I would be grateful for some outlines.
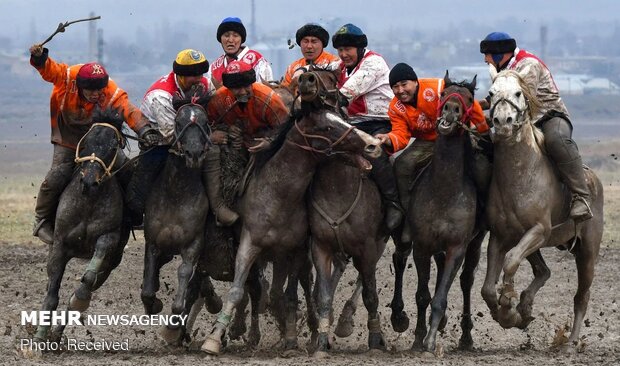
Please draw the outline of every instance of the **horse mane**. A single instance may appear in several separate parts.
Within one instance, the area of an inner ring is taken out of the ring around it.
[[[121,110],[115,108],[109,107],[103,109],[96,107],[93,113],[92,120],[93,123],[107,123],[113,126],[120,132],[121,132],[125,118]]]
[[[212,96],[200,83],[200,87],[196,86],[192,86],[188,92],[186,93],[186,97],[183,97],[180,93],[176,93],[173,97],[172,103],[175,111],[177,111],[182,106],[191,103],[201,105],[206,110],[208,103]]]
[[[265,165],[280,149],[282,147],[286,140],[287,135],[294,125],[297,117],[290,114],[288,120],[284,124],[280,125],[276,134],[269,147],[255,154],[254,172],[255,176]]]

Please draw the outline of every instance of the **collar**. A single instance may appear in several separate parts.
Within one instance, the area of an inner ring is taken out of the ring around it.
[[[512,58],[509,60],[505,68],[503,69],[511,69],[515,63],[516,62],[516,58],[517,54],[521,51],[520,50],[518,47],[514,50]]]

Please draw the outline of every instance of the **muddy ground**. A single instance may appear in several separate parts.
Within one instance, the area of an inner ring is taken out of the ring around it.
[[[535,319],[525,331],[515,329],[505,330],[492,320],[479,294],[486,266],[484,254],[477,273],[473,301],[475,352],[463,352],[456,350],[460,333],[459,327],[461,299],[458,283],[450,290],[447,330],[437,338],[443,354],[438,357],[409,352],[413,337],[413,328],[400,335],[393,331],[389,322],[393,280],[391,264],[391,242],[379,264],[378,284],[383,332],[389,345],[389,352],[367,353],[366,313],[361,301],[355,318],[355,331],[351,337],[344,339],[337,338],[330,359],[318,361],[310,357],[304,348],[310,337],[304,324],[299,324],[299,341],[303,347],[298,355],[290,358],[282,357],[275,324],[269,315],[261,315],[262,340],[256,349],[250,349],[241,341],[233,341],[221,356],[214,358],[195,350],[169,348],[159,339],[157,326],[120,327],[104,326],[93,327],[75,326],[66,328],[66,336],[83,340],[128,340],[129,351],[67,351],[63,353],[47,353],[38,359],[24,359],[16,346],[19,338],[26,336],[27,330],[19,325],[20,310],[35,310],[40,307],[44,294],[46,279],[45,267],[47,247],[36,243],[14,244],[0,241],[0,301],[3,335],[0,339],[0,364],[134,365],[138,364],[161,365],[210,363],[217,364],[270,364],[291,365],[323,363],[344,365],[357,364],[436,364],[459,365],[497,364],[510,365],[577,365],[581,364],[620,365],[620,340],[619,277],[620,249],[613,243],[603,243],[589,308],[578,352],[559,352],[550,347],[558,330],[572,320],[572,298],[576,288],[576,272],[572,257],[555,249],[546,249],[543,253],[552,272],[552,277],[538,294],[534,309]],[[89,312],[93,314],[142,314],[143,310],[140,299],[143,241],[130,239],[122,263],[93,298]],[[70,294],[78,283],[87,262],[73,260],[66,271],[61,293],[61,309],[65,308]],[[177,261],[164,267],[161,294],[168,312],[175,289]],[[356,275],[351,267],[345,274],[336,296],[335,309],[339,312],[350,293]],[[415,316],[415,270],[411,266],[406,273],[406,310],[410,317]],[[197,323],[196,343],[201,343],[216,316],[203,312]],[[530,269],[525,265],[519,270],[518,285],[522,290],[530,279]],[[228,283],[216,283],[219,294],[225,294]]]

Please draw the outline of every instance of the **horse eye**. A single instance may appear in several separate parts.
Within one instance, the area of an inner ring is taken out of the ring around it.
[[[489,91],[489,96],[492,97],[494,96],[494,93],[491,91]]]
[[[522,92],[521,91],[517,91],[515,94],[517,98],[520,98],[522,94]]]

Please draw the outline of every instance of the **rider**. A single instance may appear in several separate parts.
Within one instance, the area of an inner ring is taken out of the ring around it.
[[[289,65],[285,73],[282,83],[283,86],[289,87],[296,75],[296,71],[309,65],[315,65],[321,68],[327,68],[334,69],[338,66],[339,58],[323,49],[329,44],[329,34],[322,26],[312,23],[307,23],[296,31],[296,42],[300,47],[303,57],[295,61]]]
[[[338,50],[338,54],[341,60],[339,65],[340,71],[338,82],[339,92],[346,97],[349,103],[347,110],[350,123],[365,132],[374,135],[388,133],[391,129],[390,120],[387,113],[390,101],[394,96],[388,81],[389,68],[383,57],[376,53],[367,49],[367,38],[360,28],[352,24],[345,24],[332,36],[332,45]],[[402,220],[403,212],[399,202],[395,176],[387,155],[384,151],[379,158],[373,160],[371,176],[376,182],[386,207],[385,222],[389,230],[396,228]]]
[[[208,70],[209,64],[203,53],[192,49],[186,49],[178,52],[170,73],[161,77],[151,85],[144,96],[141,106],[141,111],[148,119],[154,131],[158,131],[158,139],[147,145],[141,144],[142,155],[139,161],[128,188],[127,199],[134,223],[141,221],[147,197],[158,174],[163,168],[168,155],[168,151],[175,138],[175,120],[176,112],[173,107],[173,97],[187,98],[200,88],[200,93],[211,93],[215,90],[208,79],[203,76]],[[226,213],[219,215],[226,218]],[[223,222],[228,225],[233,222]]]
[[[35,67],[43,79],[54,85],[50,99],[51,121],[51,141],[54,146],[52,165],[41,185],[37,198],[33,234],[49,245],[53,242],[54,217],[59,197],[72,177],[75,166],[75,150],[80,139],[85,135],[92,125],[92,116],[96,108],[103,109],[110,108],[118,110],[123,116],[128,125],[142,138],[146,138],[150,129],[140,110],[131,103],[125,91],[118,87],[101,64],[94,62],[69,66],[55,61],[48,56],[49,50],[38,43],[30,47],[30,64]],[[115,166],[121,166],[126,157],[120,150]]]
[[[208,76],[217,89],[222,86],[222,75],[230,62],[236,60],[242,61],[250,65],[256,71],[256,78],[258,82],[273,80],[273,73],[269,63],[259,52],[249,49],[247,46],[243,45],[246,40],[246,30],[240,19],[236,17],[226,17],[218,27],[216,38],[219,43],[221,43],[224,53],[213,62],[210,67]]]
[[[406,210],[409,205],[409,189],[413,181],[421,169],[429,163],[433,155],[434,143],[437,138],[436,121],[439,115],[440,96],[444,88],[444,79],[434,78],[427,78],[419,79],[411,66],[404,63],[399,63],[390,71],[389,78],[390,87],[394,93],[394,97],[390,103],[388,111],[392,127],[391,132],[376,135],[390,154],[405,149],[395,160],[394,168],[402,205]],[[470,123],[474,125],[479,133],[484,133],[489,130],[480,104],[474,100]],[[409,238],[404,236],[403,241],[408,242]],[[416,139],[408,146],[412,137]]]
[[[498,72],[506,69],[515,70],[524,80],[530,90],[542,104],[535,123],[542,131],[545,137],[545,147],[547,152],[559,171],[562,180],[570,190],[573,196],[571,205],[570,216],[574,221],[582,221],[592,218],[592,214],[589,204],[589,191],[587,186],[581,157],[576,144],[572,137],[573,126],[570,120],[566,106],[560,97],[559,91],[547,66],[535,55],[517,47],[515,39],[511,38],[507,33],[499,32],[489,33],[480,44],[480,52],[484,54],[484,61],[488,64],[493,65]],[[486,100],[481,102],[484,107],[489,108],[490,96]]]

